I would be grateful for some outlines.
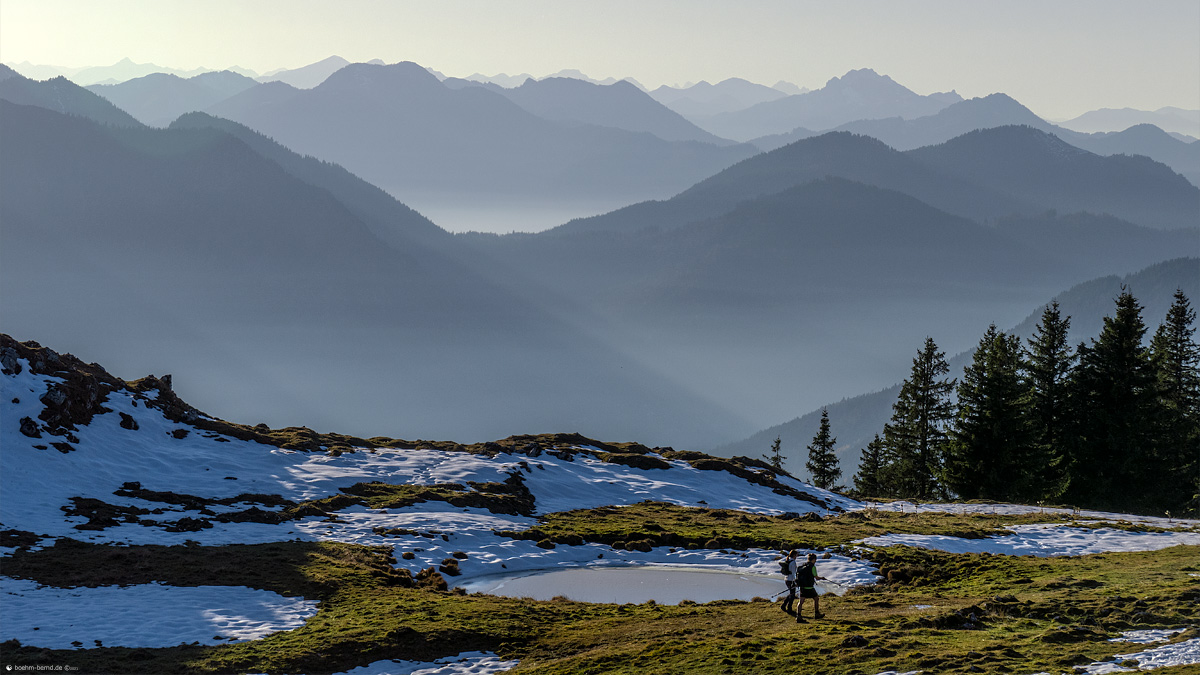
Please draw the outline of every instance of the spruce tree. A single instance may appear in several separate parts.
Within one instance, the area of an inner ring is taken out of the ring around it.
[[[883,487],[880,480],[884,463],[883,444],[879,434],[875,434],[874,439],[868,443],[866,448],[861,450],[858,471],[853,477],[855,493],[861,498],[876,498],[884,496]]]
[[[1174,295],[1174,301],[1165,319],[1156,332],[1151,342],[1151,354],[1156,370],[1160,393],[1165,403],[1180,416],[1193,419],[1200,415],[1200,349],[1194,339],[1196,313],[1183,291],[1178,288]]]
[[[814,486],[828,490],[844,490],[842,486],[835,485],[842,474],[837,456],[834,452],[836,438],[831,435],[827,409],[823,408],[818,432],[814,437],[812,443],[807,447],[808,453],[808,460],[805,465],[812,477]]]
[[[1088,345],[1079,345],[1079,362],[1071,377],[1072,425],[1070,444],[1070,483],[1066,495],[1074,505],[1117,510],[1145,510],[1152,500],[1162,469],[1156,460],[1160,438],[1157,376],[1143,339],[1147,330],[1141,316],[1142,307],[1127,289],[1116,300],[1115,317],[1105,317],[1101,334]]]
[[[947,437],[947,426],[954,416],[950,396],[955,385],[955,380],[944,378],[950,372],[944,356],[931,338],[927,338],[923,347],[914,359],[910,377],[903,382],[891,419],[884,427],[884,443],[886,467],[883,472],[884,487],[888,492],[902,497],[926,500],[942,497],[946,494],[939,480],[942,470],[942,458]]]
[[[1200,491],[1200,349],[1194,339],[1196,314],[1182,290],[1176,289],[1172,306],[1151,341],[1151,359],[1156,373],[1163,434],[1158,462],[1164,471],[1158,507],[1178,513],[1198,507],[1192,502]]]
[[[965,499],[987,499],[1009,501],[1030,501],[1038,496],[1039,486],[1033,477],[1041,472],[1041,467],[1032,466],[1034,438],[1028,414],[1028,386],[1021,376],[1022,364],[1020,338],[998,331],[993,323],[981,340],[957,390],[958,412],[947,447],[944,473],[947,487]]]
[[[1066,488],[1067,476],[1066,470],[1067,454],[1064,446],[1070,421],[1068,404],[1069,380],[1076,356],[1068,341],[1070,317],[1061,317],[1058,302],[1054,301],[1046,307],[1032,337],[1028,342],[1025,369],[1030,391],[1030,420],[1037,444],[1034,465],[1044,468],[1042,474],[1035,477],[1041,483],[1040,498],[1052,499],[1060,496]]]
[[[772,444],[768,454],[764,454],[763,457],[771,465],[772,469],[778,473],[784,472],[783,463],[786,459],[781,450],[781,437],[777,436]]]

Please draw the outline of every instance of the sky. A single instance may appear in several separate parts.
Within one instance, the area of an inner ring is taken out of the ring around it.
[[[240,66],[260,72],[303,66],[335,54],[352,61],[413,61],[452,76],[529,73],[538,76],[575,68],[597,79],[631,77],[650,87],[738,77],[769,85],[783,80],[814,89],[854,68],[871,68],[922,94],[953,89],[966,98],[1004,91],[1045,118],[1066,119],[1102,107],[1152,110],[1166,105],[1200,110],[1200,3],[1195,0],[1116,1],[1112,0],[824,0],[607,0],[601,3],[572,0],[363,0],[0,0],[0,61],[75,67],[112,64],[124,58],[182,69]]]

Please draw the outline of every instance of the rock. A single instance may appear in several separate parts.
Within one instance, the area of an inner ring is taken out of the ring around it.
[[[57,407],[61,406],[67,400],[67,393],[61,388],[55,385],[51,385],[48,389],[46,393],[39,399],[44,405]]]
[[[860,635],[851,635],[844,639],[840,645],[844,648],[860,648],[867,647],[869,644],[868,640],[864,637]]]
[[[208,520],[189,517],[184,517],[164,529],[169,532],[194,532],[213,527],[212,523]]]
[[[20,363],[16,350],[10,347],[5,347],[0,352],[0,364],[5,374],[20,374],[23,369]]]
[[[41,434],[38,427],[37,423],[29,417],[25,417],[20,420],[19,431],[25,436],[33,438],[41,438]]]
[[[139,426],[136,420],[131,416],[126,413],[122,412],[120,414],[120,420],[119,427],[129,430],[138,430]]]

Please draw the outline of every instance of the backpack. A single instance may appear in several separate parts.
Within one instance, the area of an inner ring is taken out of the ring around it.
[[[814,587],[815,579],[815,564],[806,563],[798,568],[796,578],[797,584],[803,588],[810,588]]]
[[[784,557],[779,561],[780,571],[785,577],[789,577],[791,573],[790,566],[790,558]]]

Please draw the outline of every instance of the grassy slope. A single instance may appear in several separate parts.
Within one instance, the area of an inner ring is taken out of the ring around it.
[[[319,613],[299,629],[240,644],[149,649],[103,648],[57,651],[3,644],[3,660],[12,664],[66,663],[89,672],[333,672],[387,658],[424,660],[476,649],[521,660],[520,673],[876,673],[891,669],[933,672],[1057,672],[1139,647],[1105,642],[1125,628],[1194,626],[1200,593],[1200,547],[1177,547],[1157,552],[1094,555],[1053,559],[983,555],[957,555],[895,547],[874,552],[875,559],[905,581],[856,590],[842,598],[825,599],[825,620],[796,625],[772,603],[727,601],[676,606],[595,604],[503,598],[437,590],[435,577],[421,582],[391,570],[390,550],[346,544],[297,542],[216,547],[104,546],[63,541],[41,551],[21,551],[4,561],[4,574],[58,586],[140,583],[156,580],[178,585],[237,584],[320,600]],[[873,514],[870,521],[841,517],[815,522],[648,503],[631,507],[547,515],[540,527],[548,536],[587,539],[674,537],[690,543],[730,528],[757,539],[831,546],[884,531],[986,536],[1003,524],[1037,519],[991,516]],[[1192,666],[1166,672],[1197,672]]]

